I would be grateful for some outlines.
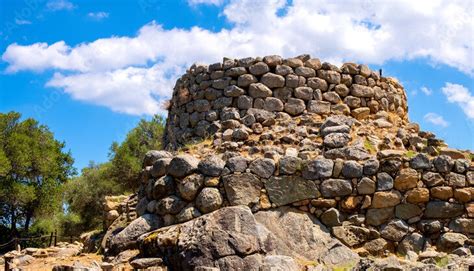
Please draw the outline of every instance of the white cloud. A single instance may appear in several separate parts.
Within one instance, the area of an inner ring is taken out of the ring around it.
[[[105,12],[90,12],[86,15],[90,18],[94,20],[100,21],[101,20],[105,19],[109,17],[109,13]]]
[[[419,89],[426,95],[430,96],[432,94],[432,90],[424,86]]]
[[[435,113],[434,113],[430,112],[432,113],[427,113],[424,117],[424,119],[425,121],[444,128],[450,125],[449,124],[442,116],[441,116]]]
[[[26,70],[41,71],[51,69],[60,72],[63,77],[58,87],[68,88],[70,93],[95,92],[94,88],[85,88],[64,79],[104,75],[103,83],[108,93],[115,92],[118,97],[138,90],[129,85],[128,90],[111,83],[111,74],[132,68],[152,71],[154,63],[164,70],[155,77],[168,86],[172,86],[178,75],[194,62],[212,63],[221,60],[223,56],[236,58],[272,54],[278,54],[288,57],[306,53],[334,63],[353,61],[371,64],[380,64],[388,60],[402,60],[423,57],[434,63],[446,64],[470,75],[474,75],[472,24],[473,7],[466,1],[410,1],[366,1],[296,0],[289,4],[283,0],[256,1],[254,0],[223,2],[222,15],[232,24],[231,28],[213,32],[197,27],[188,30],[176,28],[168,30],[153,22],[143,26],[134,37],[112,37],[72,46],[60,41],[52,44],[38,43],[27,45],[10,44],[2,56],[3,61],[8,62],[7,72]],[[123,103],[112,104],[103,100],[97,101],[94,94],[74,96],[90,102],[107,106],[121,112],[140,112],[149,114],[150,110],[140,110],[139,106],[132,111]],[[159,85],[148,89],[148,98],[157,93],[166,97],[171,94],[172,89]],[[220,2],[209,0],[210,4]],[[132,84],[138,88],[142,85]],[[188,2],[203,2],[202,0]]]
[[[18,25],[27,25],[32,24],[32,22],[28,20],[26,20],[15,18],[15,23]]]
[[[223,0],[188,0],[188,5],[193,6],[199,5],[201,4],[208,5],[212,5],[219,6],[223,4]]]
[[[446,82],[444,88],[443,86],[442,91],[447,98],[450,103],[455,103],[460,106],[468,118],[474,119],[474,95],[470,93],[468,89],[462,85]]]
[[[67,10],[71,10],[75,8],[76,6],[72,3],[66,0],[51,0],[47,2],[46,7],[48,10],[52,11]]]

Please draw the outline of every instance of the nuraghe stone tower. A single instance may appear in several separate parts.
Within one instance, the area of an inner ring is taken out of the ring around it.
[[[365,65],[346,63],[340,67],[303,55],[295,58],[284,59],[278,56],[267,56],[263,58],[224,59],[222,63],[207,65],[193,65],[176,83],[170,103],[164,141],[166,151],[150,151],[144,160],[143,176],[136,209],[139,218],[118,234],[108,237],[108,251],[115,253],[134,246],[140,246],[142,255],[159,257],[169,268],[189,270],[197,268],[219,268],[223,270],[246,269],[265,270],[272,262],[267,255],[281,255],[294,258],[299,269],[318,264],[330,266],[352,263],[360,256],[382,256],[388,253],[406,254],[410,251],[421,254],[432,248],[439,251],[460,253],[473,244],[474,226],[474,168],[471,153],[450,149],[432,133],[420,131],[419,126],[409,121],[406,92],[396,79],[383,77]],[[327,246],[324,253],[310,243],[319,238],[314,235],[299,236],[308,221],[326,233],[319,246]],[[304,222],[293,218],[283,223],[281,217],[291,217],[292,212],[306,217]],[[262,239],[262,226],[273,238]],[[128,228],[141,226],[137,233],[132,234]],[[347,251],[330,254],[336,248]]]

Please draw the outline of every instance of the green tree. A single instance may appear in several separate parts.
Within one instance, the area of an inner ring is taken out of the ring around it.
[[[111,147],[110,160],[112,164],[111,169],[111,176],[115,181],[115,182],[123,185],[125,190],[130,191],[135,191],[138,187],[140,183],[138,181],[143,159],[147,151],[152,150],[161,149],[165,123],[164,118],[156,114],[150,121],[142,120],[138,123],[137,127],[133,128],[127,135],[125,140],[120,144],[113,142]]]
[[[28,232],[30,225],[36,220],[42,217],[49,217],[62,210],[61,186],[68,178],[74,174],[73,161],[70,152],[63,152],[65,144],[55,139],[53,133],[45,126],[30,118],[20,122],[21,114],[14,112],[0,113],[0,220],[3,225],[8,225],[13,236],[18,236],[20,226],[24,232]]]

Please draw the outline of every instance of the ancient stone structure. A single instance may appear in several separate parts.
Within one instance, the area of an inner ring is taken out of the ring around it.
[[[116,253],[132,247],[140,246],[144,255],[161,257],[165,263],[178,269],[191,269],[200,266],[219,267],[223,269],[267,264],[270,249],[255,241],[263,236],[255,230],[261,226],[273,235],[275,254],[332,264],[319,254],[309,255],[302,252],[294,254],[277,233],[289,224],[275,218],[276,227],[265,223],[276,211],[281,218],[290,213],[305,215],[322,229],[326,229],[344,245],[356,250],[360,256],[372,255],[381,256],[390,253],[424,253],[432,247],[439,251],[467,255],[474,236],[474,167],[471,153],[451,149],[429,132],[420,131],[418,124],[409,122],[405,90],[395,79],[382,77],[364,65],[348,63],[338,67],[303,54],[297,58],[283,59],[277,55],[262,58],[228,59],[212,65],[194,65],[177,81],[170,104],[165,137],[166,151],[150,151],[144,161],[142,184],[138,196],[136,211],[139,217],[122,231],[108,239],[109,251]],[[209,231],[203,231],[210,222],[209,232],[225,233],[234,245],[228,247],[200,247],[199,251],[192,250],[193,244]],[[248,222],[245,226],[225,216],[226,211]],[[357,258],[347,252],[341,253],[349,260]],[[293,228],[295,238],[306,240]],[[295,262],[277,259],[291,265]],[[201,224],[203,228],[191,230]],[[182,239],[185,233],[189,240]]]

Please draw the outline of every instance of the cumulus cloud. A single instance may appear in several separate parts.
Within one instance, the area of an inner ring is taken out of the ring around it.
[[[457,104],[461,108],[468,118],[474,119],[474,95],[470,93],[470,91],[465,87],[463,85],[446,82],[444,87],[442,89],[443,94],[444,94],[449,102]]]
[[[103,11],[99,12],[90,12],[86,15],[90,18],[94,20],[100,21],[101,20],[105,19],[109,17],[109,13],[105,12],[101,12]]]
[[[7,72],[15,72],[25,70],[43,71],[51,69],[61,73],[62,84],[49,84],[74,92],[98,92],[94,89],[82,87],[65,78],[78,78],[82,76],[106,76],[102,83],[110,82],[110,74],[132,68],[151,71],[158,64],[163,70],[156,79],[166,83],[147,90],[146,98],[158,93],[166,97],[171,94],[171,87],[164,90],[164,86],[172,86],[178,75],[194,62],[212,63],[221,60],[222,55],[237,58],[257,55],[278,54],[288,57],[306,53],[334,63],[353,61],[371,64],[380,64],[388,60],[401,60],[425,57],[432,63],[446,64],[470,75],[474,74],[471,17],[473,7],[466,1],[366,1],[296,0],[290,3],[282,0],[256,1],[246,0],[225,2],[221,13],[233,27],[215,32],[197,27],[188,30],[176,28],[168,30],[154,22],[144,25],[134,37],[112,37],[72,46],[60,41],[51,44],[37,43],[28,45],[10,44],[2,56],[3,61],[8,62]],[[75,96],[90,102],[107,106],[121,112],[131,112],[148,114],[155,109],[140,110],[146,106],[139,106],[133,110],[120,101],[114,106],[102,100],[97,101],[94,94]],[[109,93],[115,92],[118,96],[131,96],[143,86],[132,80],[126,90],[113,83],[104,88]],[[197,4],[203,2],[212,4],[222,1],[204,0],[189,0]],[[139,105],[134,101],[133,106]]]
[[[51,0],[46,3],[46,8],[51,11],[70,10],[74,9],[76,6],[72,3],[70,1],[64,0]]]
[[[448,122],[441,116],[435,113],[430,112],[425,115],[424,118],[425,121],[433,124],[444,128],[448,126],[449,126],[449,122]]]

